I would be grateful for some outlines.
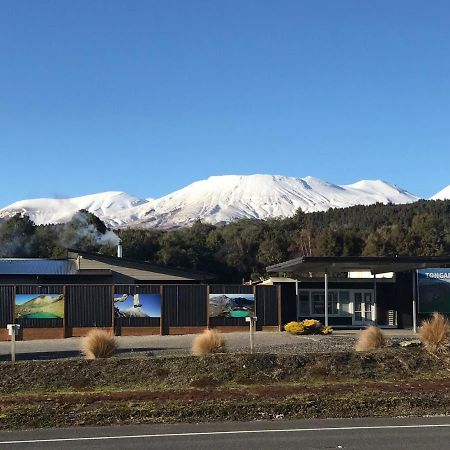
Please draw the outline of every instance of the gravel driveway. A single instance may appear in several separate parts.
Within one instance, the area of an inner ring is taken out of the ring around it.
[[[359,331],[337,331],[331,336],[293,336],[284,332],[257,332],[254,339],[256,352],[285,353],[293,353],[343,351],[352,349],[357,339]],[[120,352],[124,357],[132,354],[160,356],[164,355],[189,354],[195,335],[182,335],[178,336],[129,336],[117,337]],[[80,356],[79,350],[81,338],[68,338],[55,340],[41,340],[17,342],[16,347],[17,359],[50,359],[66,357],[76,357]],[[234,333],[223,333],[223,337],[228,351],[235,352],[249,352],[249,334],[241,332]],[[390,344],[413,338],[413,333],[409,330],[384,330]],[[0,342],[0,360],[9,360],[10,342]]]

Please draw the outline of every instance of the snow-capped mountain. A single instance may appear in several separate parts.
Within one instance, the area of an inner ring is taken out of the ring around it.
[[[130,209],[148,201],[122,192],[106,192],[73,198],[63,199],[58,199],[44,198],[18,201],[0,210],[0,218],[8,218],[18,213],[29,216],[32,221],[37,224],[62,223],[69,221],[76,212],[82,209],[87,210],[106,222],[109,223],[112,217],[122,211]]]
[[[166,229],[191,225],[198,219],[213,224],[224,223],[243,218],[255,218],[262,219],[292,216],[299,207],[305,212],[324,211],[330,208],[342,208],[357,205],[366,205],[378,202],[399,204],[415,202],[419,198],[393,184],[378,180],[364,180],[348,185],[336,185],[311,177],[300,178],[268,175],[252,175],[246,176],[228,175],[226,176],[214,176],[207,179],[195,182],[179,190],[158,199],[143,199],[120,192],[110,192],[85,196],[71,199],[40,199],[19,201],[0,210],[0,218],[7,218],[17,213],[26,214],[37,224],[52,223],[60,223],[68,221],[77,210],[84,209],[91,211],[111,227],[154,227]]]
[[[116,216],[117,226],[132,222],[134,226],[166,228],[187,226],[199,219],[213,224],[224,223],[243,218],[252,218],[265,219],[273,217],[289,217],[299,208],[306,212],[323,211],[333,207],[340,208],[362,204],[366,205],[378,202],[387,203],[410,203],[416,201],[417,197],[391,184],[381,181],[362,181],[349,185],[338,186],[312,177],[299,178],[280,176],[262,175],[230,176],[216,176],[196,182],[184,188],[166,196],[138,206],[128,211],[122,211]]]
[[[438,193],[431,197],[432,200],[449,200],[450,198],[450,185],[440,191]]]

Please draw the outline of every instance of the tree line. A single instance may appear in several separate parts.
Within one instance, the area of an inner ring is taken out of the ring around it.
[[[67,224],[35,225],[28,217],[17,215],[0,224],[0,257],[22,257],[65,258],[67,247],[115,256],[118,237],[123,241],[124,257],[154,264],[212,273],[222,282],[235,282],[263,277],[267,266],[299,256],[392,256],[396,255],[429,256],[449,255],[450,249],[450,201],[422,201],[406,205],[377,204],[339,209],[331,209],[325,212],[304,213],[299,209],[291,218],[264,220],[245,219],[219,226],[196,222],[193,226],[169,231],[129,228],[110,231],[100,219],[86,211],[79,211]]]

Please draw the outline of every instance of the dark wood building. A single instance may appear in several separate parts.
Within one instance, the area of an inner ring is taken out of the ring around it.
[[[412,328],[416,329],[417,325],[428,314],[422,314],[418,306],[417,270],[428,268],[450,268],[450,257],[411,257],[407,256],[389,257],[315,257],[311,256],[293,259],[267,268],[268,273],[280,275],[290,274],[296,279],[289,283],[278,282],[282,287],[282,322],[315,318],[334,327],[359,328],[373,324],[389,327]]]

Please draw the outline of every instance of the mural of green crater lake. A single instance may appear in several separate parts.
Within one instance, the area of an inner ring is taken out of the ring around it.
[[[15,307],[15,315],[16,319],[43,319],[64,318],[64,296],[61,294],[16,294]]]
[[[230,316],[233,317],[248,317],[250,315],[249,311],[235,310],[234,311],[230,311]]]
[[[243,318],[255,315],[255,298],[254,294],[240,293],[230,294],[209,294],[209,317],[235,318]]]
[[[47,313],[30,313],[25,316],[25,318],[32,319],[38,319],[57,318],[61,318],[61,317],[55,314]]]

